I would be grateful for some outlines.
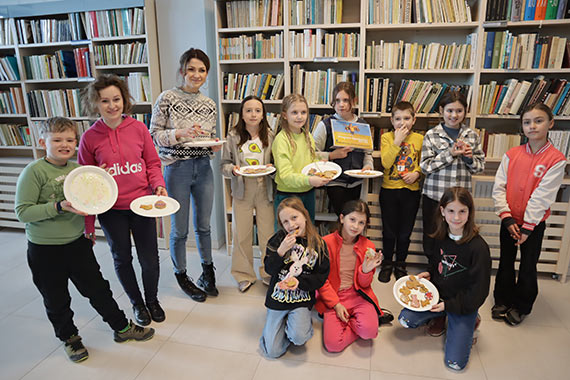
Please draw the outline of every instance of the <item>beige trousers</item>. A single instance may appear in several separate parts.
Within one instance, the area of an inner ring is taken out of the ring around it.
[[[257,230],[259,246],[261,253],[261,264],[259,271],[262,278],[268,276],[265,271],[263,263],[265,255],[266,247],[267,242],[274,232],[274,213],[273,204],[268,199],[266,186],[264,177],[256,177],[252,178],[245,178],[245,184],[244,199],[240,200],[233,198],[233,215],[232,219],[233,235],[233,241],[231,273],[238,283],[246,280],[253,283],[257,280],[253,265],[253,210],[255,210]]]

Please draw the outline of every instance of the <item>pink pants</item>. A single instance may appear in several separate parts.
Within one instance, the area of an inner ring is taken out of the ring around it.
[[[339,292],[340,303],[348,310],[350,316],[348,322],[344,322],[339,319],[334,309],[329,309],[324,313],[323,322],[323,338],[325,349],[330,352],[338,352],[342,351],[359,337],[363,339],[372,339],[377,337],[379,324],[378,315],[372,303],[367,301],[352,287]]]

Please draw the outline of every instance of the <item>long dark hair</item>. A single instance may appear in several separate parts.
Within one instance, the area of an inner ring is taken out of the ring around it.
[[[369,225],[370,221],[370,211],[368,206],[361,198],[356,200],[351,200],[345,203],[343,206],[340,214],[344,217],[353,212],[357,212],[365,214],[366,218],[366,224],[363,233],[365,233]],[[342,235],[342,224],[339,219],[337,229],[338,233]]]
[[[270,127],[266,117],[266,111],[265,106],[262,100],[258,97],[254,95],[248,95],[241,103],[239,113],[239,119],[237,123],[233,128],[240,137],[238,147],[240,147],[248,141],[252,137],[247,130],[245,122],[243,118],[243,111],[245,103],[250,100],[255,100],[261,103],[263,115],[262,119],[259,126],[259,137],[261,141],[264,148],[267,148],[269,145],[269,131]]]
[[[442,214],[442,210],[451,202],[457,201],[468,208],[469,214],[463,229],[463,236],[456,244],[462,244],[468,242],[479,234],[479,230],[475,223],[475,213],[474,202],[470,192],[466,189],[462,187],[452,187],[445,190],[439,202],[439,206],[435,214],[436,231],[429,236],[437,240],[443,240],[447,237],[449,230],[447,222]]]

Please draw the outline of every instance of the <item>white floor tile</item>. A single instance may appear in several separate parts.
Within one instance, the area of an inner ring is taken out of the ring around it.
[[[282,359],[274,360],[262,359],[253,379],[256,380],[289,380],[293,379],[298,380],[313,380],[317,379],[336,380],[368,380],[370,375],[368,370],[357,369],[344,367],[326,365],[309,362],[305,363],[293,360],[288,360]]]

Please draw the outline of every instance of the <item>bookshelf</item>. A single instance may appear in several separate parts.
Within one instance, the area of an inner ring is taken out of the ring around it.
[[[381,167],[379,150],[380,132],[390,129],[390,104],[402,99],[412,100],[421,111],[417,115],[416,128],[424,131],[438,124],[437,96],[450,87],[459,88],[468,96],[469,104],[466,123],[480,133],[483,142],[486,134],[489,152],[485,174],[474,178],[475,197],[480,210],[485,211],[490,223],[483,231],[485,238],[493,242],[492,250],[494,259],[498,258],[497,232],[499,219],[489,211],[490,188],[504,147],[520,142],[520,114],[507,112],[499,113],[481,111],[486,101],[489,108],[500,100],[483,87],[493,81],[499,86],[510,79],[531,82],[541,74],[547,83],[557,80],[570,82],[570,65],[563,59],[559,66],[535,68],[484,68],[488,32],[510,32],[513,36],[536,33],[540,36],[553,36],[570,41],[570,14],[564,12],[563,19],[515,21],[508,12],[496,17],[486,17],[488,8],[496,13],[500,5],[505,7],[510,1],[407,0],[396,1],[376,0],[345,1],[309,0],[271,0],[240,2],[245,9],[258,5],[277,4],[283,15],[278,24],[264,28],[247,25],[228,28],[228,3],[236,3],[229,0],[217,0],[216,5],[216,36],[218,43],[222,38],[254,35],[258,33],[283,35],[283,57],[278,59],[220,60],[218,66],[219,73],[262,72],[283,74],[285,81],[282,95],[300,91],[309,99],[311,115],[333,114],[326,97],[328,87],[315,94],[315,78],[331,78],[331,72],[343,73],[356,83],[359,115],[370,123],[376,135],[374,156],[376,168]],[[555,206],[559,217],[547,229],[548,239],[564,242],[543,248],[547,253],[541,257],[540,270],[566,275],[568,264],[568,244],[555,223],[563,219],[566,227],[566,203],[560,201]],[[378,194],[382,182],[370,179],[364,197],[368,201],[374,213],[369,231],[370,238],[381,246],[381,223]],[[327,35],[351,35],[358,43],[358,51],[353,54],[326,54]],[[220,123],[224,134],[228,128],[227,115],[238,110],[240,101],[223,99],[225,82],[220,75],[219,83]],[[421,209],[412,239],[410,261],[424,263],[421,244]],[[563,147],[570,135],[570,116],[561,112],[555,116],[555,130],[565,131],[557,137]],[[231,246],[231,201],[229,181],[225,181],[226,238]],[[264,101],[269,112],[279,112],[280,100]],[[373,64],[373,57],[385,57],[391,56],[394,65]],[[417,53],[418,49],[430,50],[435,58],[430,61]],[[373,47],[392,43],[390,50],[373,53]],[[568,199],[568,189],[566,184],[561,190],[559,199]],[[331,216],[321,211],[317,213],[319,220],[328,220]],[[334,10],[337,3],[342,5],[342,11]],[[410,86],[408,93],[399,91]],[[563,105],[570,102],[557,98]],[[453,11],[444,4],[451,4]]]
[[[14,212],[15,189],[18,175],[28,163],[45,155],[45,150],[39,146],[36,125],[51,116],[66,116],[77,122],[81,133],[94,121],[82,114],[80,107],[80,92],[98,73],[114,73],[125,78],[136,102],[132,113],[140,120],[148,123],[154,101],[160,92],[160,77],[156,31],[155,0],[145,0],[140,7],[116,9],[86,10],[80,12],[51,14],[1,19],[0,28],[0,227],[24,228],[24,224],[18,221]],[[167,224],[159,221],[159,246],[167,246]],[[103,237],[103,233],[98,227],[95,234]],[[11,100],[13,105],[4,107],[4,103]]]

